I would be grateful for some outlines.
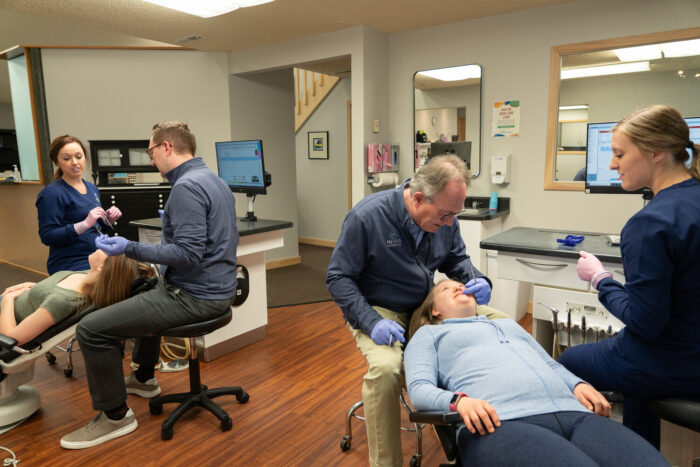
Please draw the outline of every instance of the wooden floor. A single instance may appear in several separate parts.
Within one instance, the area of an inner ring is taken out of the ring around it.
[[[265,339],[202,366],[202,380],[211,387],[241,385],[251,396],[248,404],[238,404],[232,396],[224,396],[216,399],[233,419],[232,431],[222,432],[216,417],[200,409],[193,409],[176,424],[173,440],[160,440],[160,424],[173,408],[166,404],[163,415],[154,416],[149,413],[147,400],[130,395],[128,403],[136,415],[140,427],[133,433],[90,449],[76,451],[64,450],[58,445],[61,436],[81,427],[95,415],[90,405],[82,359],[78,353],[73,378],[66,378],[63,373],[63,361],[51,366],[43,359],[38,360],[33,384],[42,394],[42,408],[22,425],[0,436],[0,445],[13,450],[23,466],[58,465],[115,465],[158,466],[162,465],[353,466],[368,464],[365,427],[361,421],[354,421],[352,448],[343,453],[338,446],[345,431],[344,418],[349,407],[361,398],[361,386],[366,364],[349,332],[345,329],[339,308],[332,302],[269,309],[268,335]],[[423,443],[423,466],[434,466],[445,460],[435,434],[426,430]],[[188,391],[187,371],[175,373],[156,373],[164,393]],[[415,434],[404,432],[402,440],[406,466],[415,449]],[[521,322],[527,330],[532,316],[527,315]]]

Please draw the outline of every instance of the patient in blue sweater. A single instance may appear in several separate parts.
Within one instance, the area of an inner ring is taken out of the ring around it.
[[[458,431],[458,444],[462,462],[468,465],[562,465],[577,466],[610,465],[660,466],[668,464],[658,451],[640,436],[620,424],[609,419],[610,405],[599,392],[552,359],[535,340],[514,321],[509,319],[489,320],[476,314],[476,303],[472,295],[464,295],[464,284],[447,279],[435,286],[422,305],[413,315],[409,331],[411,337],[404,354],[407,387],[412,404],[418,410],[439,410],[460,412],[465,426]]]

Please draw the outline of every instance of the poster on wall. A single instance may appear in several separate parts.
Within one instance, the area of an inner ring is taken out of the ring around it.
[[[515,136],[519,136],[520,112],[520,100],[508,100],[506,101],[495,101],[493,106],[492,125],[492,137],[497,138]]]

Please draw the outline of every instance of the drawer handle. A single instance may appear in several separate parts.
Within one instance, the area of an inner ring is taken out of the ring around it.
[[[560,264],[552,263],[542,263],[533,261],[529,261],[521,258],[515,258],[516,260],[517,261],[528,266],[535,266],[546,267],[554,269],[559,269],[567,267],[567,264],[558,263]]]

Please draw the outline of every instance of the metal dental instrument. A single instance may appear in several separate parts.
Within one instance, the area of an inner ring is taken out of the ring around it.
[[[567,348],[571,348],[571,310],[567,310]]]
[[[594,329],[595,329],[595,341],[596,343],[599,342],[599,337],[601,328],[596,326]]]
[[[613,326],[609,325],[607,331],[607,335],[608,337],[612,337],[613,333],[612,332],[612,327]]]
[[[537,303],[545,307],[551,311],[553,317],[552,324],[553,332],[554,332],[553,339],[553,346],[552,353],[554,358],[559,358],[557,357],[561,354],[561,350],[559,345],[558,332],[558,316],[559,310],[555,308],[549,306],[541,302]]]
[[[586,320],[585,316],[582,316],[581,319],[581,328],[582,340],[582,344],[585,344],[586,340],[586,330],[587,332],[586,324]]]

